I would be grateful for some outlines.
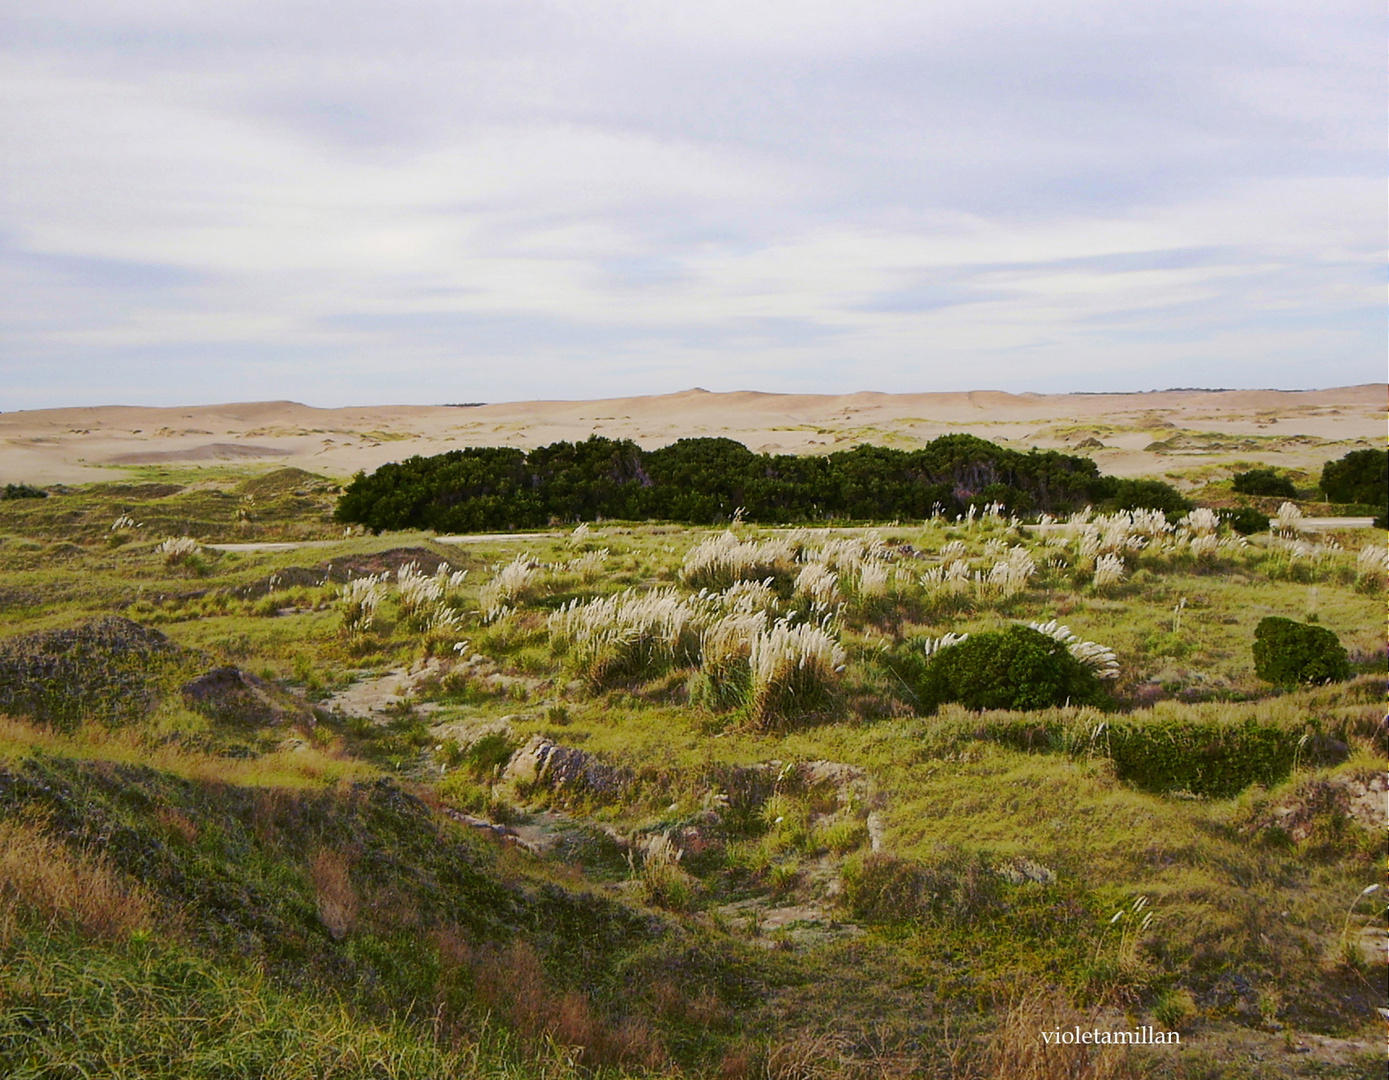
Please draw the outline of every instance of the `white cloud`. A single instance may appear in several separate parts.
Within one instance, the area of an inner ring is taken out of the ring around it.
[[[1386,222],[1378,146],[1384,85],[1377,37],[1359,5],[1024,3],[457,3],[408,1],[384,11],[378,5],[43,5],[0,16],[0,157],[0,367],[10,406],[78,400],[84,385],[124,386],[127,401],[244,396],[249,371],[264,393],[331,403],[378,397],[436,400],[440,377],[482,378],[490,398],[669,390],[694,385],[780,389],[1146,386],[1193,381],[1264,384],[1260,356],[1297,386],[1383,378],[1380,280]]]

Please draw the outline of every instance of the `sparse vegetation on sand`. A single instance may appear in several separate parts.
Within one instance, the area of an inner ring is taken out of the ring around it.
[[[1385,916],[1384,533],[1306,531],[1305,501],[1252,495],[1269,528],[1253,528],[1229,506],[1110,507],[1029,517],[978,501],[864,529],[606,522],[446,545],[423,533],[343,536],[331,481],[289,469],[253,476],[204,471],[0,501],[0,1072],[7,1076],[364,1077],[1131,1078],[1357,1077],[1382,1074]],[[1041,1029],[1179,1030],[1181,1048],[1043,1046]],[[588,463],[592,446],[539,456],[551,477]],[[731,518],[737,506],[698,502],[697,472],[687,478],[688,512]],[[722,443],[686,447],[696,465],[744,459]],[[285,538],[315,545],[252,551],[224,545]],[[570,520],[592,508],[573,490]]]

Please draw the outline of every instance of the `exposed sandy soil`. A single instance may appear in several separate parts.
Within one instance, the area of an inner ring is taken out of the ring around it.
[[[394,460],[468,446],[507,445],[526,448],[597,433],[654,448],[686,436],[726,436],[762,452],[817,453],[868,443],[909,448],[949,432],[968,432],[1006,445],[1064,449],[1092,456],[1104,471],[1120,475],[1167,474],[1199,465],[1243,461],[1311,469],[1358,446],[1384,445],[1387,386],[1383,383],[1313,391],[1168,391],[1127,394],[1018,395],[996,392],[921,394],[785,395],[753,392],[711,393],[697,389],[669,395],[584,401],[536,401],[475,406],[368,406],[324,410],[287,401],[164,408],[111,406],[0,413],[0,482],[63,483],[118,479],[123,466],[225,464],[293,465],[340,478]]]

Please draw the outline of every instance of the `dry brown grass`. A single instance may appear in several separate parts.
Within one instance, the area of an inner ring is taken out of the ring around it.
[[[71,925],[90,935],[120,937],[151,926],[155,903],[137,884],[126,880],[98,854],[76,851],[49,835],[41,821],[33,819],[0,820],[0,899],[9,916],[33,916],[47,923]],[[0,932],[5,938],[14,931],[14,922],[6,920]]]
[[[987,1075],[999,1080],[1135,1080],[1139,1076],[1126,1046],[1071,1044],[1050,1045],[1043,1042],[1042,1031],[1069,1030],[1078,1025],[1084,1030],[1117,1026],[1109,1023],[1097,1023],[1095,1017],[1083,1015],[1058,995],[1026,994],[1009,1004],[1003,1022],[996,1031],[989,1047]]]
[[[618,1065],[653,1070],[668,1064],[669,1057],[657,1032],[641,1017],[628,1017],[614,1022],[605,1018],[583,994],[573,991],[556,994],[550,990],[538,956],[526,942],[517,941],[504,950],[492,948],[474,953],[475,989],[478,1005],[505,1020],[526,1042],[536,1045],[548,1043],[568,1048],[573,1059],[584,1066],[597,1067]]]
[[[775,1045],[768,1052],[765,1067],[766,1080],[822,1080],[839,1075],[845,1058],[847,1040],[836,1034],[822,1033],[817,1035],[803,1034]]]
[[[310,875],[320,916],[334,939],[341,939],[356,928],[360,904],[359,896],[351,881],[351,860],[345,853],[324,847],[316,853],[310,864]]]
[[[97,723],[85,723],[73,732],[63,733],[0,714],[0,761],[17,760],[36,749],[63,756],[147,766],[193,780],[256,787],[302,788],[372,778],[379,774],[370,764],[347,757],[340,744],[323,748],[311,744],[275,750],[255,757],[237,759],[185,750],[173,742],[160,744],[133,728],[109,728]]]

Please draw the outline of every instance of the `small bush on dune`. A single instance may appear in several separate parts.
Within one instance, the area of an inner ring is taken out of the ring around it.
[[[1101,735],[1120,779],[1151,792],[1184,791],[1203,796],[1230,797],[1254,783],[1271,785],[1288,776],[1298,755],[1299,737],[1288,730],[1252,721],[1237,725],[1209,721],[1150,719],[1140,723],[1125,722],[1112,725]]]
[[[28,484],[6,484],[0,492],[0,499],[9,500],[47,498],[48,494],[45,490]]]
[[[929,714],[946,702],[957,702],[972,710],[997,709],[1029,710],[1065,704],[1105,706],[1109,701],[1096,670],[1073,654],[1065,642],[1035,628],[1016,625],[1002,631],[977,634],[933,651],[933,655],[908,666],[916,668],[914,680],[920,708]]]
[[[1342,681],[1350,677],[1348,655],[1335,633],[1323,627],[1301,624],[1289,619],[1270,616],[1262,619],[1256,630],[1253,651],[1256,674],[1265,681],[1280,685]]]
[[[1297,498],[1297,491],[1289,478],[1279,475],[1272,469],[1255,469],[1235,474],[1232,478],[1232,487],[1235,492],[1254,496],[1293,499]]]
[[[895,922],[911,920],[972,920],[998,913],[1003,907],[1003,879],[993,871],[985,855],[948,849],[929,864],[876,853],[850,859],[843,868],[843,903],[856,918],[874,922]]]
[[[1267,515],[1251,507],[1240,507],[1232,510],[1225,510],[1220,512],[1221,519],[1236,533],[1246,536],[1268,531],[1272,520]]]
[[[1294,687],[1296,683],[1325,683],[1342,682],[1350,677],[1350,660],[1338,637],[1324,626],[1312,626],[1271,615],[1263,619],[1254,632],[1254,673],[1265,682]]]

